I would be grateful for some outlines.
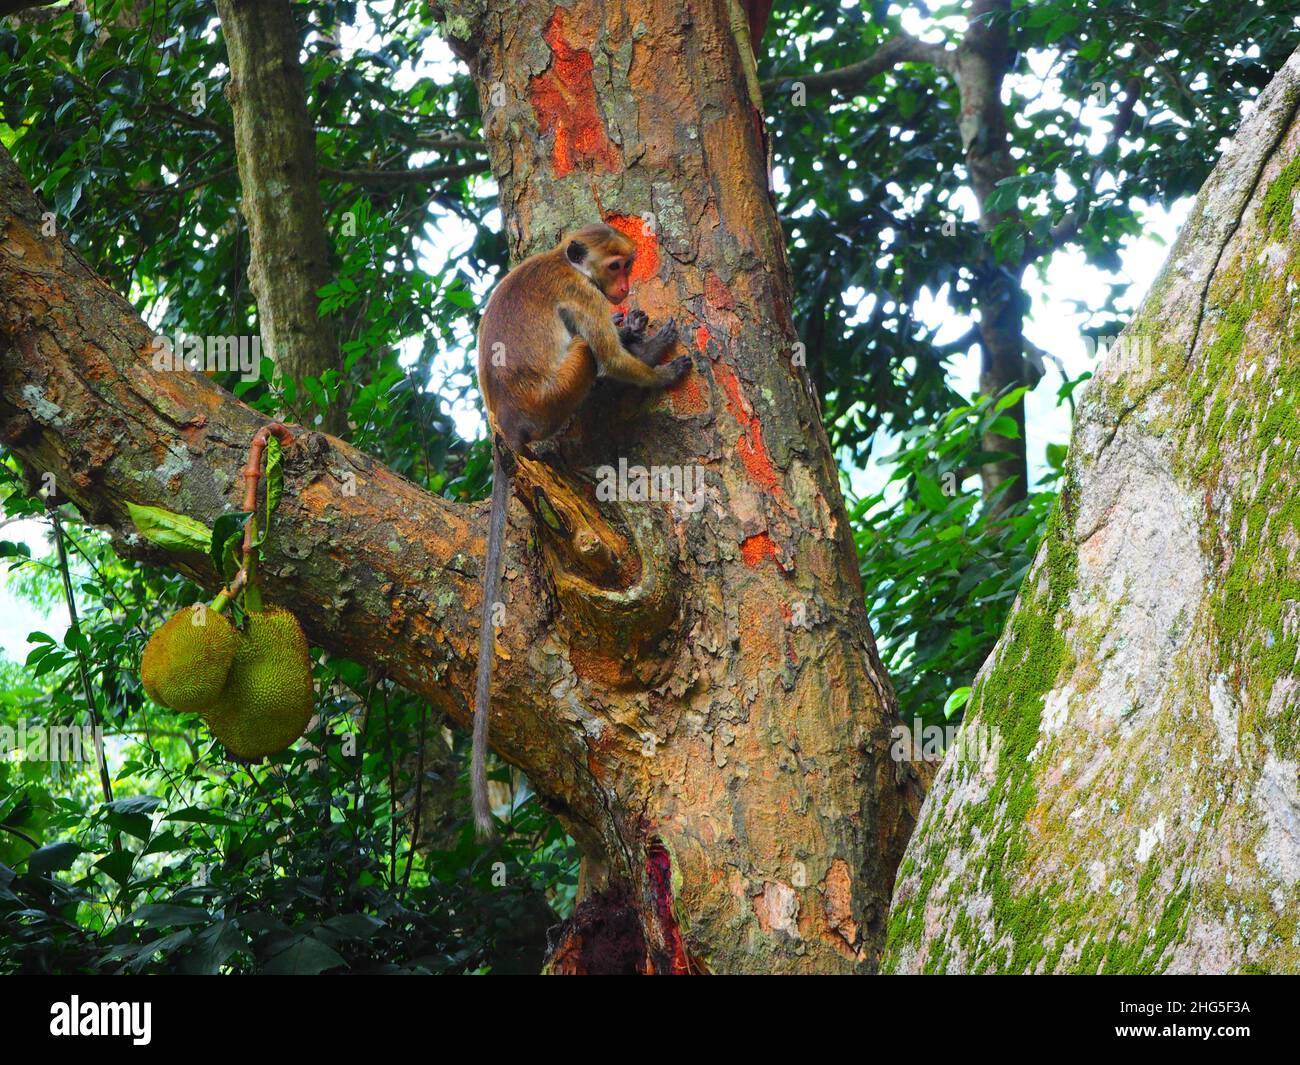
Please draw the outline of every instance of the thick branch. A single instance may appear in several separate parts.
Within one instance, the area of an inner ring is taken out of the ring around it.
[[[141,539],[130,522],[126,502],[161,507],[213,524],[219,515],[239,508],[245,452],[265,420],[197,372],[154,368],[153,334],[127,302],[104,285],[61,235],[43,234],[44,211],[6,152],[0,153],[0,441],[32,470],[54,474],[58,489],[97,525],[111,533],[122,555],[177,569],[214,593],[222,583],[206,556],[167,554]],[[301,431],[285,455],[285,488],[259,572],[268,599],[294,609],[315,645],[377,668],[462,724],[468,721],[477,651],[478,608],[486,518],[484,505],[461,506],[427,493],[345,443],[322,434]],[[563,672],[564,648],[554,641],[550,583],[565,583],[545,570],[516,506],[507,538],[507,621],[497,636],[502,653],[494,685],[492,734],[495,749],[525,770],[541,794],[561,796],[573,831],[606,815],[596,794],[575,785],[573,769],[587,757],[582,734],[555,715],[551,690]],[[625,625],[632,634],[654,632],[653,619],[622,592]],[[615,662],[592,668],[614,675],[629,646],[584,653],[589,662],[606,653]],[[555,509],[578,514],[562,483],[548,487]],[[579,542],[599,534],[573,523]]]
[[[51,6],[59,0],[0,0],[0,17],[5,17],[19,13],[27,9],[32,8]]]
[[[1089,184],[1095,186],[1106,165],[1106,155],[1126,135],[1132,124],[1137,103],[1141,95],[1142,81],[1135,76],[1129,78],[1125,85],[1124,96],[1120,103],[1104,148],[1090,170]],[[1051,229],[1045,245],[1032,245],[1026,252],[1025,265],[1029,264],[1046,251],[1057,249],[1076,237],[1087,214],[1085,197],[1088,190],[1079,190],[1080,205],[1066,214],[1062,220]]]

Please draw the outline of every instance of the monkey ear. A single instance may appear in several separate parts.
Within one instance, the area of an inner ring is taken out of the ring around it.
[[[575,266],[581,265],[585,261],[588,251],[587,246],[579,240],[571,240],[566,248],[566,258]]]

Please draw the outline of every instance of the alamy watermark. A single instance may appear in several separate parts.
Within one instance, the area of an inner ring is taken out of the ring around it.
[[[911,725],[896,725],[891,731],[890,758],[896,762],[936,761],[947,758],[954,758],[959,761],[983,762],[990,756],[997,741],[997,731],[975,721],[969,724],[922,725],[918,719],[914,719]]]
[[[704,469],[699,466],[650,466],[630,465],[625,458],[620,458],[617,468],[605,464],[596,470],[596,499],[602,502],[671,502],[676,510],[694,513],[701,509],[705,501]]]
[[[151,367],[156,371],[238,372],[244,381],[253,381],[259,377],[261,354],[261,340],[259,335],[202,336],[178,333],[173,337],[156,334],[150,346]]]
[[[51,1005],[49,1031],[52,1036],[92,1037],[96,1036],[129,1037],[134,1045],[143,1046],[151,1043],[151,1002],[111,1002],[83,1001],[75,994],[67,1001],[56,1001]]]
[[[0,725],[0,761],[57,762],[80,762],[94,760],[97,749],[102,749],[103,737],[102,728],[93,728],[89,725],[81,726],[37,724],[29,726],[25,719],[20,719],[17,726]]]

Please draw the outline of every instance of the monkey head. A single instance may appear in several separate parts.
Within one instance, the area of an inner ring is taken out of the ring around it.
[[[625,235],[603,224],[593,224],[585,227],[569,235],[564,245],[566,259],[595,284],[611,304],[619,304],[627,300],[630,289],[630,274],[635,254],[635,246]]]

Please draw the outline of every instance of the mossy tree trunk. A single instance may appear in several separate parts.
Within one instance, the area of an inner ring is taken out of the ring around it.
[[[521,462],[518,500],[511,510],[492,720],[494,748],[521,769],[585,849],[593,895],[558,945],[552,971],[870,972],[877,967],[894,873],[919,801],[916,775],[888,758],[894,701],[876,655],[837,475],[804,368],[796,362],[781,234],[768,194],[749,34],[739,0],[554,4],[478,0],[442,7],[447,26],[477,75],[507,231],[517,256],[552,243],[563,229],[604,217],[639,245],[634,296],[657,322],[675,315],[697,368],[669,394],[654,396],[602,385],[546,467]],[[122,553],[173,566],[211,588],[219,583],[206,558],[167,556],[134,536],[125,502],[168,507],[209,523],[238,504],[241,453],[261,419],[200,375],[151,369],[149,331],[124,300],[107,290],[62,236],[44,231],[40,206],[0,149],[0,438],[34,470],[53,472],[64,494],[114,537]],[[269,600],[293,607],[317,645],[376,666],[464,725],[473,688],[485,511],[429,496],[336,438],[303,432],[285,454],[285,494],[261,572]],[[592,473],[621,463],[701,478],[686,501],[593,503]]]
[[[315,148],[315,128],[307,109],[303,68],[300,63],[301,37],[289,0],[216,0],[231,73],[226,90],[234,118],[234,138],[242,196],[241,211],[248,225],[250,242],[249,284],[257,302],[259,328],[268,353],[280,373],[296,382],[342,371],[342,360],[332,322],[319,316],[317,291],[330,279],[330,238],[325,228]],[[346,394],[325,413],[325,428],[336,434],[346,430]]]
[[[903,865],[891,914],[887,970],[1145,972],[1300,971],[1300,307],[1300,227],[1295,218],[1300,159],[1300,52],[1278,74],[1205,187],[1162,275],[1115,350],[1106,356],[1079,409],[1061,502],[1001,640],[981,672],[959,744],[935,780]]]

